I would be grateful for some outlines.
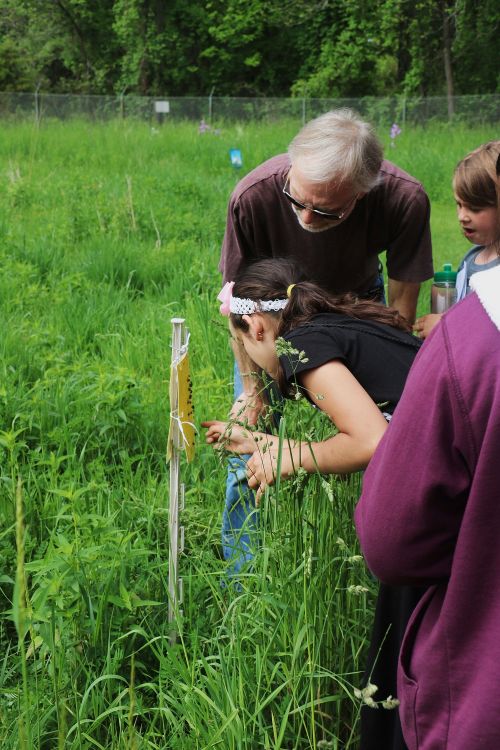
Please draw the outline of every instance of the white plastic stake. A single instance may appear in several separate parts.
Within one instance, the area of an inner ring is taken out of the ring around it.
[[[172,428],[173,432],[172,438],[172,453],[169,464],[170,470],[169,536],[168,598],[169,596],[168,617],[169,624],[175,622],[178,606],[180,602],[179,597],[178,563],[179,549],[179,485],[180,453],[182,449],[182,438],[178,420],[174,419]],[[181,318],[172,318],[171,323],[173,328],[172,333],[172,366],[179,361],[183,344],[184,324],[185,320]],[[170,412],[176,415],[178,411],[178,404],[177,399],[178,393],[177,384],[173,383],[175,387],[171,389],[171,397]],[[177,372],[174,365],[171,369],[171,378],[177,378]],[[170,641],[175,642],[176,634],[172,632]]]

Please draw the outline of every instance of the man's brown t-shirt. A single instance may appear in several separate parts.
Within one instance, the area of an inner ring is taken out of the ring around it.
[[[429,200],[421,184],[407,173],[388,161],[382,162],[379,184],[357,202],[351,214],[340,224],[322,232],[311,233],[301,227],[291,205],[282,192],[290,166],[289,155],[284,154],[272,158],[257,167],[240,181],[231,196],[219,268],[225,281],[233,280],[242,263],[267,257],[289,257],[297,262],[305,276],[333,293],[353,292],[363,294],[372,288],[378,273],[378,255],[385,251],[388,277],[397,281],[420,282],[433,276],[432,255],[429,220],[430,214]]]

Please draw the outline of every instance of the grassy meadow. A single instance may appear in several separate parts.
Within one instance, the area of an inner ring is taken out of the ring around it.
[[[361,686],[364,650],[377,587],[360,558],[351,520],[361,478],[299,477],[270,492],[262,506],[263,547],[253,569],[242,575],[241,586],[221,586],[225,567],[220,555],[219,528],[225,481],[225,466],[200,437],[195,461],[183,467],[185,547],[180,563],[184,595],[181,635],[174,646],[167,621],[168,471],[165,462],[171,317],[185,317],[191,333],[190,352],[196,422],[225,415],[230,406],[232,369],[225,323],[218,314],[218,259],[228,197],[238,178],[263,160],[285,149],[300,123],[220,125],[220,133],[199,134],[196,122],[152,128],[141,122],[0,124],[0,746],[5,750],[205,750],[293,750],[357,748],[359,705],[353,690]],[[436,264],[459,261],[468,246],[458,231],[450,185],[453,166],[467,151],[495,136],[493,130],[436,125],[403,132],[391,148],[388,129],[381,133],[388,157],[420,179],[430,193]],[[281,429],[299,437],[331,429],[314,410],[288,403]],[[240,147],[245,165],[238,173],[230,166],[229,148]],[[428,310],[428,288],[421,293],[420,313]]]

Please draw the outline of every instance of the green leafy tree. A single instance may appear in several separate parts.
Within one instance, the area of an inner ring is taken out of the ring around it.
[[[499,90],[497,41],[500,29],[500,5],[494,0],[315,0],[168,0],[0,0],[0,88],[7,90],[33,90],[107,93],[124,91],[128,93],[205,96],[214,88],[216,95],[344,97],[401,93],[424,96],[467,93],[485,93]]]
[[[197,95],[208,87],[208,65],[201,55],[202,50],[208,41],[207,17],[203,3],[187,3],[183,0],[173,0],[167,3],[162,0],[115,0],[113,14],[113,31],[120,46],[121,54],[119,63],[120,73],[116,84],[118,89],[128,89],[143,94]]]
[[[3,44],[18,45],[19,53],[15,66],[22,71],[28,67],[28,79],[32,87],[38,84],[43,88],[58,91],[109,91],[115,74],[115,46],[108,33],[111,23],[112,0],[51,0],[43,3],[36,0],[2,0],[0,19],[4,31]]]
[[[10,91],[24,91],[32,89],[35,83],[36,75],[34,75],[33,62],[30,58],[30,45],[27,36],[29,21],[24,4],[16,2],[16,0],[2,0],[0,7],[0,89]]]
[[[495,0],[457,0],[455,7],[455,22],[456,30],[452,48],[452,58],[454,62],[454,75],[457,91],[464,94],[469,94],[500,91],[499,43],[500,29],[500,4]]]
[[[206,5],[209,25],[210,42],[202,52],[202,57],[210,63],[210,80],[218,94],[245,96],[283,96],[288,94],[297,74],[303,30],[319,3],[300,3],[295,0],[267,0],[209,0]]]
[[[292,87],[293,93],[315,97],[334,96],[355,96],[380,93],[386,85],[392,88],[396,69],[396,64],[389,38],[379,34],[377,8],[387,3],[378,4],[372,1],[362,2],[355,0],[349,0],[341,4],[331,4],[316,16],[306,42],[307,47],[311,50],[302,74]],[[314,34],[319,41],[319,48],[314,49]],[[386,23],[386,29],[392,37],[392,25]]]

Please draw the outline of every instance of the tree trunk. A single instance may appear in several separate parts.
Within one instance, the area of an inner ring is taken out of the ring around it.
[[[449,121],[453,118],[454,112],[454,107],[453,74],[451,60],[451,18],[447,8],[446,0],[441,3],[443,26],[443,49],[444,65],[446,84],[448,112]]]

